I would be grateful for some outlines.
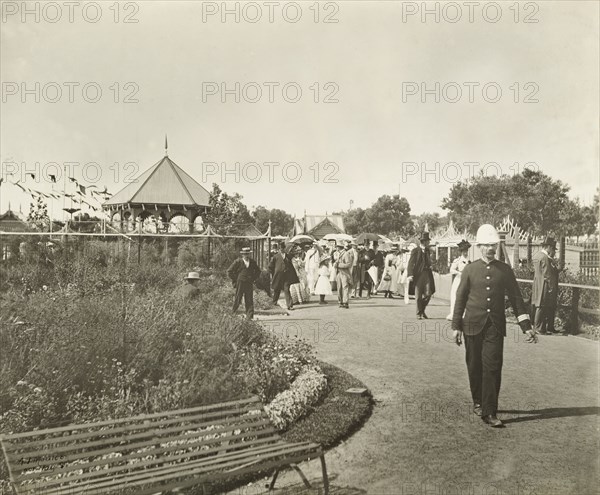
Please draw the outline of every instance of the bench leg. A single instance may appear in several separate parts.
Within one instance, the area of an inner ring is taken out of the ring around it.
[[[274,473],[273,477],[269,486],[269,492],[273,490],[275,485],[276,480],[280,471],[279,469],[276,469]]]
[[[324,490],[324,495],[328,495],[329,493],[329,484],[326,465],[324,454],[321,454],[320,458],[322,469],[323,482]]]
[[[293,463],[292,462],[291,466],[299,475],[301,478],[306,488],[312,488],[309,481],[308,480],[304,475],[303,473],[297,464]]]

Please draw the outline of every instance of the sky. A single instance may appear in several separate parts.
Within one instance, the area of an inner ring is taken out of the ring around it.
[[[64,190],[63,169],[84,185],[96,185],[115,193],[163,157],[166,134],[170,158],[210,191],[213,182],[229,193],[240,193],[248,207],[280,208],[294,215],[330,213],[354,207],[368,208],[379,196],[398,194],[408,199],[413,213],[444,212],[439,205],[455,182],[481,172],[490,175],[519,173],[525,167],[537,169],[571,186],[571,195],[590,205],[599,182],[599,3],[595,1],[481,2],[479,7],[469,7],[468,2],[407,2],[373,1],[251,3],[244,2],[155,1],[79,3],[73,8],[66,2],[2,2],[1,53],[2,105],[0,115],[1,162],[0,212],[29,208],[30,198],[14,182],[45,193]],[[63,205],[59,199],[49,208],[58,219]],[[58,184],[51,184],[49,174],[58,175]],[[73,192],[74,184],[67,180],[66,191]]]

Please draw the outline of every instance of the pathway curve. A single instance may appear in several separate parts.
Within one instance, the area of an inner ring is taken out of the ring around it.
[[[300,306],[287,317],[265,318],[264,324],[283,335],[300,334],[315,344],[319,358],[340,367],[363,381],[371,391],[376,402],[372,416],[358,432],[326,455],[329,471],[333,478],[334,494],[355,493],[402,495],[448,494],[583,495],[599,493],[598,390],[598,343],[574,337],[541,336],[538,345],[526,344],[517,325],[509,324],[505,341],[504,364],[499,416],[507,425],[502,429],[490,428],[470,412],[471,403],[463,348],[449,342],[450,326],[445,319],[448,309],[446,301],[434,299],[427,310],[430,320],[416,320],[413,300],[409,306],[399,299],[389,300],[378,295],[370,300],[352,298],[349,310],[338,308],[332,296],[324,307],[314,303]],[[297,486],[298,477],[290,471],[278,480],[277,487]],[[319,486],[319,464],[311,462],[307,466],[308,476]]]

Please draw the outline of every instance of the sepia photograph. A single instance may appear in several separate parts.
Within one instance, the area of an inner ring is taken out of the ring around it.
[[[0,495],[600,495],[600,0],[254,0],[0,0]]]

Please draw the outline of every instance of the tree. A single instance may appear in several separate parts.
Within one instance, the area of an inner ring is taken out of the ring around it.
[[[414,227],[410,215],[410,207],[408,201],[404,198],[397,195],[392,196],[384,195],[377,199],[375,203],[370,207],[366,209],[357,208],[342,212],[335,213],[343,216],[345,226],[347,234],[356,235],[365,232],[369,232],[381,234],[388,236],[394,236],[398,235],[406,237],[414,234]]]
[[[534,235],[563,235],[570,229],[569,225],[575,216],[581,215],[568,197],[569,186],[540,172],[526,169],[521,174],[486,177],[483,174],[455,184],[448,195],[442,202],[442,208],[449,210],[449,216],[459,230],[465,229],[474,234],[479,226],[484,223],[498,224],[508,215],[515,219],[520,228]]]
[[[269,209],[263,206],[257,206],[252,213],[255,225],[263,234],[267,231],[270,219],[271,221],[271,235],[288,235],[293,227],[293,217],[285,211],[278,209]]]
[[[226,235],[242,235],[247,225],[255,223],[246,206],[242,201],[242,196],[237,193],[230,195],[222,191],[220,187],[214,183],[209,202],[211,208],[206,216],[206,223],[214,228],[219,234]]]
[[[357,209],[352,209],[345,212],[334,212],[334,215],[342,215],[344,222],[346,233],[352,235],[356,235],[365,232],[366,219],[365,215],[367,210],[360,208],[355,208]]]
[[[47,204],[43,201],[41,196],[38,196],[36,202],[30,204],[30,210],[27,218],[27,222],[36,230],[44,232],[49,230],[50,223],[50,219],[47,210]]]
[[[397,195],[391,196],[387,195],[383,195],[366,211],[365,218],[366,219],[365,226],[366,231],[391,236],[397,235],[406,236],[411,236],[414,230],[412,221],[410,217],[410,205],[406,199]]]
[[[438,212],[430,213],[427,212],[420,215],[415,215],[411,216],[415,229],[416,233],[422,233],[425,229],[426,226],[429,230],[428,231],[432,233],[444,228],[448,226],[448,217],[442,217]]]

